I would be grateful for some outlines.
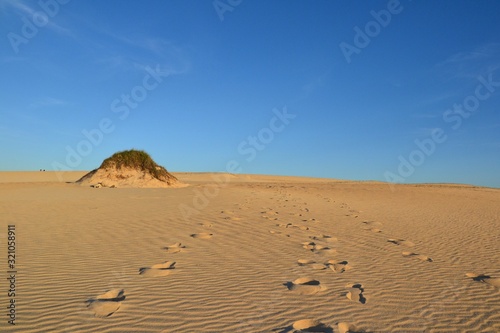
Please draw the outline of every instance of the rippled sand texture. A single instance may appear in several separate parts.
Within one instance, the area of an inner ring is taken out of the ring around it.
[[[18,238],[18,306],[16,330],[6,324],[6,310],[1,310],[0,331],[5,332],[250,332],[500,332],[500,190],[452,185],[398,185],[393,192],[387,184],[287,177],[180,173],[174,175],[190,187],[174,189],[128,189],[92,188],[59,181],[52,172],[28,173],[0,173],[0,243],[5,244],[7,224],[15,224]],[[63,181],[74,181],[85,173],[65,173]],[[5,304],[6,294],[1,292],[0,301]]]

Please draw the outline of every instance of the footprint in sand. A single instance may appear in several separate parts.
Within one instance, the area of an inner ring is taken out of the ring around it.
[[[212,223],[204,222],[203,223],[199,223],[199,225],[203,226],[201,227],[209,228],[213,227],[213,224]]]
[[[292,328],[299,331],[300,332],[320,332],[327,333],[334,332],[332,328],[324,324],[319,321],[311,319],[304,319],[302,320],[296,321],[292,326]]]
[[[333,333],[333,329],[331,327],[324,324],[319,321],[312,319],[303,319],[295,322],[290,326],[273,329],[274,332],[279,331],[279,333],[291,333],[289,332],[298,333],[316,332],[319,333]]]
[[[381,227],[383,224],[381,222],[373,221],[363,221],[362,223],[367,226],[374,227]]]
[[[208,239],[212,238],[213,234],[211,233],[199,233],[195,234],[191,234],[190,237],[197,239]]]
[[[169,275],[175,267],[176,262],[173,262],[167,261],[165,262],[160,264],[156,264],[150,267],[144,267],[139,269],[139,274],[141,275],[150,277],[165,276]]]
[[[500,288],[500,278],[492,278],[491,276],[483,274],[470,273],[466,273],[466,276],[473,279],[475,281],[484,283],[488,284],[497,288]]]
[[[323,264],[319,263],[313,263],[315,264],[311,264],[310,267],[315,270],[323,270],[329,267],[328,266],[328,265]]]
[[[354,325],[346,322],[340,322],[337,324],[339,333],[362,333],[365,332]]]
[[[86,301],[87,307],[93,311],[96,317],[105,318],[103,317],[108,317],[115,313],[120,307],[122,302],[126,297],[123,289],[112,289],[94,298],[92,298]]]
[[[289,234],[284,234],[280,231],[273,230],[269,230],[269,233],[276,235],[283,235],[287,237],[291,237],[291,235]]]
[[[324,245],[318,244],[317,244],[314,242],[306,242],[302,243],[304,249],[308,250],[315,253],[320,253],[325,252],[332,253],[336,253],[336,250]]]
[[[283,224],[276,224],[276,226],[284,228],[296,228],[305,231],[309,230],[309,227],[300,225],[295,225],[291,223],[285,223],[287,224],[281,223]]]
[[[316,219],[314,218],[311,218],[307,219],[302,219],[303,222],[320,222]]]
[[[426,262],[433,262],[433,259],[427,256],[423,255],[421,255],[417,253],[406,251],[405,251],[401,254],[405,257],[412,257],[414,256],[420,260]]]
[[[307,266],[315,270],[323,270],[329,267],[328,266],[327,264],[316,263],[314,260],[305,259],[299,259],[297,262],[299,266]]]
[[[175,243],[175,244],[162,248],[165,249],[167,253],[177,253],[185,251],[186,246],[185,246],[180,243]]]
[[[331,235],[321,235],[317,236],[309,236],[310,239],[314,240],[330,242],[334,242],[338,241],[338,238],[330,236]]]
[[[226,215],[228,216],[223,217],[224,219],[229,220],[238,221],[242,219],[242,218],[234,216],[234,212],[232,211],[226,210],[222,210],[221,213]]]
[[[344,272],[349,270],[352,269],[352,266],[348,265],[348,262],[344,260],[345,261],[333,260],[328,260],[328,262],[326,264],[330,269],[336,273],[344,273]]]
[[[366,303],[366,299],[363,294],[364,290],[364,289],[361,284],[350,284],[346,285],[347,292],[345,295],[349,300],[361,303],[361,304],[365,304]]]
[[[271,210],[266,210],[268,211],[263,211],[260,213],[265,215],[261,215],[262,218],[266,218],[270,220],[277,220],[280,218],[276,215],[279,215],[279,213],[275,211]]]
[[[223,218],[226,220],[237,221],[239,221],[243,219],[241,217],[231,216],[227,216]]]
[[[313,242],[303,242],[302,244],[303,248],[307,250],[314,251],[316,247],[316,244]]]
[[[413,247],[416,245],[412,242],[407,240],[399,239],[388,239],[387,241],[394,244],[399,245],[401,245],[409,247]]]
[[[367,227],[363,229],[366,230],[371,231],[375,233],[380,233],[383,231],[379,228],[382,226],[382,223],[373,221],[363,221],[362,223]]]
[[[305,277],[303,278],[299,278],[293,281],[282,284],[287,287],[289,291],[290,290],[302,295],[311,295],[316,294],[327,289],[321,285],[320,281],[311,278]]]
[[[305,259],[299,259],[297,262],[299,266],[304,266],[311,265],[317,263],[313,260]]]

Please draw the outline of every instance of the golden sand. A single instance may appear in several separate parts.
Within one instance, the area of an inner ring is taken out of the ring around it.
[[[190,186],[182,188],[92,188],[72,183],[86,172],[70,172],[62,175],[62,182],[54,172],[1,172],[0,177],[0,239],[3,256],[7,260],[7,225],[16,225],[16,326],[7,325],[9,297],[2,291],[0,332],[15,332],[291,332],[295,330],[329,332],[500,332],[500,190],[458,185],[398,185],[392,190],[387,184],[374,182],[354,182],[306,178],[244,175],[175,173],[181,182]]]

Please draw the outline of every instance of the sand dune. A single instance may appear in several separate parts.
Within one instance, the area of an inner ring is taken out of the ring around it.
[[[18,316],[14,332],[250,332],[500,332],[500,190],[458,185],[399,185],[393,192],[387,184],[273,176],[179,173],[174,175],[188,188],[131,188],[99,189],[72,184],[86,172],[63,173],[61,182],[53,172],[0,172],[0,242],[5,241],[8,224],[15,224],[17,232]],[[2,319],[0,331],[10,332],[12,328]],[[3,293],[0,299],[6,305],[7,296]]]

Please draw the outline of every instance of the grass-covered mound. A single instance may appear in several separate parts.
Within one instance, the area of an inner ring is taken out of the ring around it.
[[[132,149],[115,153],[110,157],[104,160],[98,169],[93,170],[76,182],[98,187],[166,187],[174,185],[178,182],[177,178],[168,172],[164,167],[157,164],[146,151]]]
[[[136,150],[132,149],[115,153],[110,157],[104,160],[99,168],[105,169],[115,167],[116,169],[129,168],[147,172],[157,179],[162,180],[174,178],[164,167],[159,165],[153,160],[149,154],[142,150]]]

